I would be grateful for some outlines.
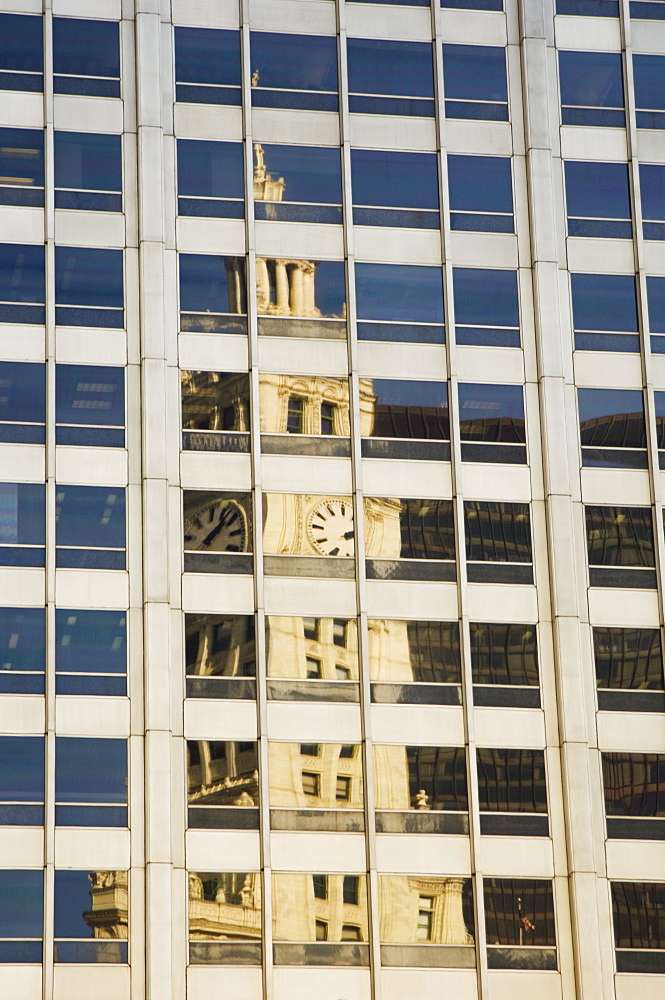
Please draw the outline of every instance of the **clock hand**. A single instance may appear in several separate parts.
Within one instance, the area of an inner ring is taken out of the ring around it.
[[[343,536],[342,536],[344,540],[348,540],[354,538],[354,530],[350,530],[343,534]]]
[[[216,537],[223,529],[225,525],[222,519],[215,528],[213,528],[202,542],[201,545],[204,546],[209,546]]]

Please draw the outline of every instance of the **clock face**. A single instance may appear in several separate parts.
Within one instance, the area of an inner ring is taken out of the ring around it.
[[[350,557],[354,556],[354,537],[353,508],[350,500],[342,499],[331,499],[318,504],[309,515],[308,524],[308,532],[311,542],[318,551],[325,555],[331,556]]]
[[[247,537],[247,528],[245,512],[237,501],[230,499],[226,500],[214,500],[195,512],[185,517],[184,526],[184,546],[187,551],[238,552],[246,551]]]

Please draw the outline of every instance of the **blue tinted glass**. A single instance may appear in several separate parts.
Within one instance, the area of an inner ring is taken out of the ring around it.
[[[109,308],[123,308],[123,254],[122,250],[96,249],[62,246],[55,248],[55,263],[56,275],[55,279],[56,305],[99,306]]]
[[[652,333],[665,334],[665,277],[647,277],[647,291],[650,331]]]
[[[126,615],[122,611],[71,610],[56,609],[56,670],[66,672],[124,673],[126,669]]]
[[[523,387],[519,385],[473,384],[459,383],[459,398],[460,422],[487,420],[499,420],[503,418],[524,421]]]
[[[0,802],[33,802],[40,803],[44,801],[44,737],[2,736],[0,740]]]
[[[183,195],[222,198],[244,198],[244,185],[243,152],[242,143],[201,141],[178,139],[177,144],[178,176],[178,194]]]
[[[72,18],[53,17],[53,67],[55,73],[82,76],[96,76],[117,78],[120,74],[119,39],[119,27],[118,22]]]
[[[0,184],[19,184],[23,187],[42,187],[44,183],[44,139],[42,130],[7,128],[0,128]]]
[[[11,544],[27,544],[43,545],[45,541],[45,486],[41,484],[24,484],[0,483],[0,543]]]
[[[651,109],[660,110],[665,109],[665,56],[651,55],[637,55],[633,56],[634,83],[636,108],[641,109]]]
[[[603,163],[587,161],[566,161],[565,166],[565,178],[567,210],[569,216],[591,218],[614,218],[627,219],[631,217],[628,175],[627,165],[622,163]]]
[[[60,486],[56,486],[56,544],[61,545],[123,548],[125,544],[125,489],[115,488],[84,486]]]
[[[656,391],[654,394],[655,408],[655,412],[657,417],[661,418],[665,417],[665,392],[661,391]]]
[[[444,89],[446,99],[460,99],[507,102],[507,84],[505,48],[497,46],[486,46],[443,44],[443,55]]]
[[[86,871],[56,870],[54,885],[54,934],[56,938],[90,938],[95,936],[93,928],[96,927],[94,913],[90,924],[86,920],[84,914],[90,914],[93,908],[92,895],[92,881],[94,874]],[[110,894],[114,895],[112,889]]]
[[[435,154],[356,149],[351,149],[353,205],[408,208],[435,209],[439,207],[437,163]]]
[[[511,162],[509,157],[498,157],[455,155],[448,155],[448,178],[450,197],[450,207],[452,211],[500,212],[511,213],[513,209]]]
[[[0,69],[7,70],[41,72],[43,64],[42,16],[26,16],[3,13],[0,16]]]
[[[426,43],[349,38],[347,42],[349,92],[360,94],[433,97],[434,88],[431,45]]]
[[[54,139],[55,173],[55,184],[56,188],[120,192],[122,188],[121,136],[89,133],[79,133],[56,131]]]
[[[57,423],[112,426],[123,426],[125,421],[124,390],[124,368],[77,365],[56,365],[56,419]]]
[[[564,105],[611,108],[622,108],[624,104],[621,53],[564,51],[559,51],[561,102]]]
[[[43,671],[45,667],[45,613],[43,608],[0,608],[0,671]]]
[[[641,391],[635,390],[600,389],[579,388],[578,393],[579,419],[581,423],[601,417],[630,414],[643,413],[643,397]]]
[[[240,35],[239,31],[183,27],[175,27],[175,61],[176,81],[183,82],[239,86],[241,81],[240,58]]]
[[[45,365],[36,363],[10,362],[0,361],[0,421],[35,422],[40,423],[45,421]]]
[[[44,245],[0,244],[0,301],[20,303],[41,303],[45,302]]]
[[[202,312],[225,313],[238,311],[230,300],[225,257],[206,254],[180,254],[179,259],[180,289],[180,310],[188,312]]]
[[[327,204],[341,204],[342,198],[340,149],[333,147],[318,147],[263,144],[258,151],[255,144],[255,160],[262,147],[265,167],[273,181],[284,180],[283,194],[265,200]]]
[[[382,406],[430,407],[447,408],[448,404],[447,384],[443,382],[416,380],[411,381],[392,379],[372,379],[372,391],[377,397],[377,402]]]
[[[93,804],[127,803],[127,744],[125,739],[56,737],[55,758],[55,789],[56,801],[60,803],[86,803]]]
[[[640,182],[642,209],[643,218],[647,220],[665,220],[665,165],[640,164]]]
[[[372,320],[389,320],[441,324],[444,320],[442,270],[438,267],[365,263],[357,263],[355,269],[357,306],[358,318]]]
[[[251,71],[259,87],[300,90],[337,91],[337,49],[335,37],[256,32],[251,32]]]
[[[517,271],[507,270],[453,268],[453,277],[455,320],[457,324],[489,326],[519,326],[519,308],[517,278]]]
[[[43,934],[43,870],[0,870],[0,938],[41,938]]]
[[[574,326],[576,330],[587,330],[633,332],[639,330],[638,321],[635,278],[627,275],[571,274],[571,283]]]

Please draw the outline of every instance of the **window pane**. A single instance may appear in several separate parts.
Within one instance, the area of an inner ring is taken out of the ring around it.
[[[179,254],[180,280],[180,307],[182,311],[200,313],[246,313],[246,304],[244,258],[226,257],[204,254]]]
[[[45,667],[45,611],[40,608],[0,608],[0,671],[43,671]]]
[[[418,97],[433,97],[434,90],[431,47],[428,43],[371,39],[349,38],[347,42],[349,90],[352,94],[387,95]]]
[[[43,303],[45,299],[44,247],[35,245],[0,244],[0,301],[20,303]],[[32,322],[39,321],[32,318]]]
[[[631,215],[627,164],[621,163],[601,163],[594,161],[565,161],[565,179],[566,199],[568,216],[599,219],[630,219]]]
[[[0,938],[42,938],[43,932],[43,870],[13,870],[5,869],[0,871]]]
[[[610,52],[593,52],[559,51],[559,64],[561,104],[591,108],[624,108],[621,54]]]
[[[454,559],[455,553],[454,528],[452,502],[447,500],[411,499],[402,499],[401,504],[400,523],[401,544],[399,558],[416,559],[438,559],[449,560]],[[393,554],[386,551],[385,556],[389,557]]]
[[[56,670],[62,672],[126,673],[126,616],[124,612],[110,611],[56,609]]]
[[[488,269],[454,268],[453,275],[455,318],[457,324],[489,326],[501,326],[514,327],[519,326],[519,309],[517,279],[517,271]]]
[[[119,250],[98,249],[57,246],[55,250],[56,283],[56,305],[94,306],[112,308],[122,308],[124,303],[123,294],[123,252]]]
[[[240,86],[241,75],[240,66],[240,35],[238,31],[184,27],[176,26],[175,31],[175,67],[176,81],[181,82]]]
[[[112,77],[120,77],[120,67],[118,22],[73,18],[53,17],[54,72],[70,75]]]
[[[250,615],[236,615],[232,616],[187,614],[185,618],[185,659],[187,676],[201,678],[254,677],[256,673],[254,617]],[[224,697],[223,689],[214,694],[214,689],[201,687],[193,688],[192,694]]]
[[[578,398],[581,446],[639,448],[646,448],[646,430],[644,421],[643,400],[641,391],[601,389],[578,389]]]
[[[526,442],[523,394],[522,386],[459,383],[460,435],[462,440],[471,441],[510,443],[522,443]]]
[[[448,155],[448,179],[451,211],[497,213],[512,213],[513,209],[512,178],[510,157]]]
[[[316,875],[317,880],[326,877],[328,892],[324,911],[317,899],[313,875],[306,873],[279,873],[272,875],[274,926],[274,938],[276,942],[291,942],[306,943],[320,941],[335,942],[368,940],[367,916],[368,912],[366,876],[357,874],[358,904],[344,904],[344,874]],[[328,962],[334,963],[337,949],[333,949]],[[337,914],[336,919],[319,919],[320,915],[329,916]],[[354,905],[354,911],[349,911],[344,907]],[[354,924],[345,922],[352,919]],[[301,955],[298,965],[303,962]]]
[[[363,780],[362,757],[359,746],[354,746],[354,756],[350,759],[343,745],[327,743],[307,744],[270,741],[268,747],[270,806],[277,808],[302,809],[363,809]]]
[[[118,192],[122,192],[122,165],[121,136],[87,133],[56,131],[54,139],[55,184],[56,188]]]
[[[178,194],[205,197],[244,198],[244,179],[242,143],[217,142],[187,139],[177,139],[178,180]]]
[[[665,754],[631,753],[602,753],[603,778],[606,816],[637,817],[665,817]]]
[[[547,813],[547,795],[544,754],[543,750],[497,749],[477,748],[477,763],[479,794],[479,807],[482,812],[532,813]]]
[[[45,486],[37,484],[22,484],[0,483],[0,543],[24,545],[44,545],[45,537]]]
[[[472,881],[468,878],[437,876],[379,875],[379,907],[382,944],[419,944],[474,945],[474,921]]]
[[[127,938],[128,916],[128,873],[124,871],[85,871],[55,870],[54,936],[61,939],[76,939],[95,938],[102,947],[97,961],[106,962],[120,961],[121,940]],[[87,960],[79,958],[69,959],[75,961]],[[64,959],[57,956],[56,961]]]
[[[439,204],[437,163],[435,154],[359,149],[351,149],[353,200],[354,205],[438,210]]]
[[[123,739],[56,737],[55,774],[55,789],[56,801],[60,803],[110,804],[127,804],[127,741]]]
[[[470,627],[472,672],[474,684],[490,684],[538,686],[539,681],[538,668],[536,627],[532,625],[471,623]]]
[[[571,279],[573,314],[575,330],[620,331],[638,331],[638,324],[635,279],[633,275],[571,274]]]
[[[508,100],[507,89],[505,48],[497,46],[443,44],[444,87],[446,100],[455,99],[504,102]]]
[[[254,175],[255,197],[263,201],[329,204],[341,204],[342,199],[340,150],[333,147],[298,146],[254,143],[255,171]]]
[[[115,488],[80,486],[56,486],[56,545],[61,545],[125,548],[125,488]]]
[[[18,128],[0,128],[0,184],[18,186],[22,188],[43,187],[44,183],[44,137],[42,131]]]
[[[465,501],[467,559],[471,560],[528,563],[532,561],[529,504],[474,501]]]
[[[631,882],[612,882],[612,904],[615,944],[616,948],[665,949],[665,883]]]
[[[449,430],[447,387],[446,382],[403,381],[388,379],[361,379],[361,397],[364,392],[375,397],[371,413],[372,422],[361,428],[361,433],[365,436],[385,438],[426,439],[449,440]]]
[[[258,82],[252,86],[293,90],[337,91],[337,52],[336,39],[332,37],[261,32],[251,32],[251,70]]]
[[[45,422],[45,368],[44,364],[0,361],[0,421],[40,423]]]
[[[665,57],[657,55],[633,54],[633,63],[635,99],[637,109],[650,109],[661,110],[665,109]]]
[[[485,877],[483,881],[486,928],[486,940],[489,945],[555,946],[556,942],[552,882],[542,879],[502,879]]]
[[[188,802],[191,806],[221,806],[252,807],[258,805],[258,763],[257,744],[253,742],[246,743],[231,741],[190,741],[187,746]]]
[[[108,426],[124,426],[125,420],[124,387],[124,368],[76,365],[56,365],[56,419],[57,423]]]
[[[649,316],[649,320],[651,333],[665,334],[665,277],[647,277],[647,292]]]
[[[44,759],[44,737],[2,736],[0,740],[0,757],[2,764],[0,771],[0,801],[22,803],[30,802],[39,803],[44,801],[45,764]]]
[[[665,165],[640,164],[640,188],[643,219],[648,220],[665,220]]]
[[[664,690],[662,646],[659,629],[629,629],[614,627],[593,627],[595,665],[598,688],[636,689]]]
[[[374,756],[376,805],[378,809],[466,811],[468,807],[467,798],[466,766],[465,750],[461,747],[409,747],[374,744]]]
[[[280,678],[305,679],[312,676],[328,681],[349,680],[358,680],[358,653],[357,624],[355,619],[338,620],[327,617],[315,619],[268,615],[266,619],[267,672],[269,677]],[[344,644],[339,644],[340,630],[344,632]],[[337,672],[342,667],[342,676]]]
[[[440,324],[444,322],[442,272],[440,268],[412,265],[396,265],[372,263],[357,263],[355,269],[358,318],[373,320],[388,320]]]
[[[181,370],[182,422],[183,429],[191,430],[241,432],[249,432],[249,378],[247,374]]]
[[[0,18],[0,69],[9,71],[42,72],[43,57],[42,16],[26,16],[15,14],[1,13]]]
[[[653,532],[650,508],[638,508],[585,506],[589,565],[594,566],[654,567]]]

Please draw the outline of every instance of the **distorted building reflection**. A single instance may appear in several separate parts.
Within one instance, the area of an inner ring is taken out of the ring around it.
[[[185,618],[185,647],[186,691],[187,697],[236,698],[254,698],[256,691],[254,678],[256,674],[255,621],[253,615],[203,615],[187,614]]]
[[[419,945],[426,944],[459,945],[466,946],[474,944],[473,898],[470,878],[414,875],[380,875],[379,880],[380,902],[380,938],[382,943]],[[476,960],[471,955],[471,963]]]
[[[256,828],[258,824],[258,761],[257,746],[255,742],[232,741],[188,740],[187,746],[188,814],[190,827],[209,828],[237,827]]]
[[[368,941],[368,914],[366,876],[358,874],[343,875],[339,874],[273,873],[272,887],[273,893],[273,935],[275,942],[329,943],[348,944]],[[336,965],[340,955],[339,948],[331,959]],[[280,955],[288,961],[289,953],[283,948]],[[307,958],[306,951],[302,957]]]

